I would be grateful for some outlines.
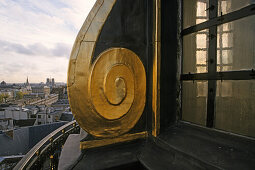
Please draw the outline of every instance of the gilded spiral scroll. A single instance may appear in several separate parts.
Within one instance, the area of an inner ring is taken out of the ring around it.
[[[142,115],[145,106],[146,94],[146,75],[144,67],[138,55],[126,48],[111,48],[104,51],[92,62],[92,56],[93,56],[97,40],[101,30],[111,10],[115,3],[115,0],[107,0],[109,1],[98,0],[81,29],[78,35],[71,54],[68,73],[68,93],[71,109],[74,116],[81,128],[96,137],[102,137],[102,138],[119,136],[127,132],[133,128]]]
[[[91,100],[94,107],[97,113],[104,118],[108,120],[114,120],[119,119],[127,114],[131,111],[130,119],[132,119],[133,115],[142,113],[143,109],[138,107],[138,101],[145,103],[145,84],[146,86],[145,77],[145,71],[142,63],[137,55],[131,51],[127,49],[123,48],[112,48],[102,53],[96,61],[95,61],[91,71],[90,84]]]

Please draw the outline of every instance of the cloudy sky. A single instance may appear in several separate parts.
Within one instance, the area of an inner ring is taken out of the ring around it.
[[[56,82],[66,82],[69,57],[71,50],[77,34],[88,14],[95,2],[95,0],[0,0],[0,81],[4,80],[8,83],[20,83],[25,82],[27,75],[31,83],[44,82],[47,77],[54,77]]]

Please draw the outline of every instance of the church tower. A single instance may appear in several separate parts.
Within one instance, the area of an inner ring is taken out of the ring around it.
[[[26,88],[28,93],[31,93],[32,91],[32,89],[29,83],[28,76],[27,77],[25,85]]]
[[[29,86],[28,75],[27,78],[25,85],[28,86]]]

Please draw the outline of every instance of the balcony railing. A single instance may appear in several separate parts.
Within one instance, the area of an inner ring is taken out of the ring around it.
[[[18,162],[22,159],[23,155],[15,155],[13,156],[8,156],[2,157],[2,160],[0,162],[0,168],[1,170],[4,169],[4,170],[13,169],[13,168],[17,163]]]
[[[33,147],[17,164],[14,169],[14,170],[33,169],[45,169],[46,167],[52,169],[57,169],[58,161],[60,154],[62,148],[69,134],[78,133],[79,133],[80,128],[76,122],[77,121],[72,121],[62,126],[54,131],[48,135]]]

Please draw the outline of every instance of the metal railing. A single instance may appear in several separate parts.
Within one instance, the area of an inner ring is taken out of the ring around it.
[[[2,170],[2,169],[4,170],[13,169],[17,163],[18,162],[21,160],[24,155],[16,155],[12,156],[8,156],[2,157],[2,160],[0,162],[0,169]]]
[[[33,147],[17,164],[14,169],[14,170],[35,169],[43,169],[43,166],[45,166],[45,162],[48,160],[46,159],[50,160],[49,163],[50,164],[49,168],[52,169],[56,169],[57,167],[59,153],[55,152],[61,150],[69,134],[75,133],[79,133],[80,128],[74,119],[74,121],[73,121],[68,123],[60,127],[48,135]]]

